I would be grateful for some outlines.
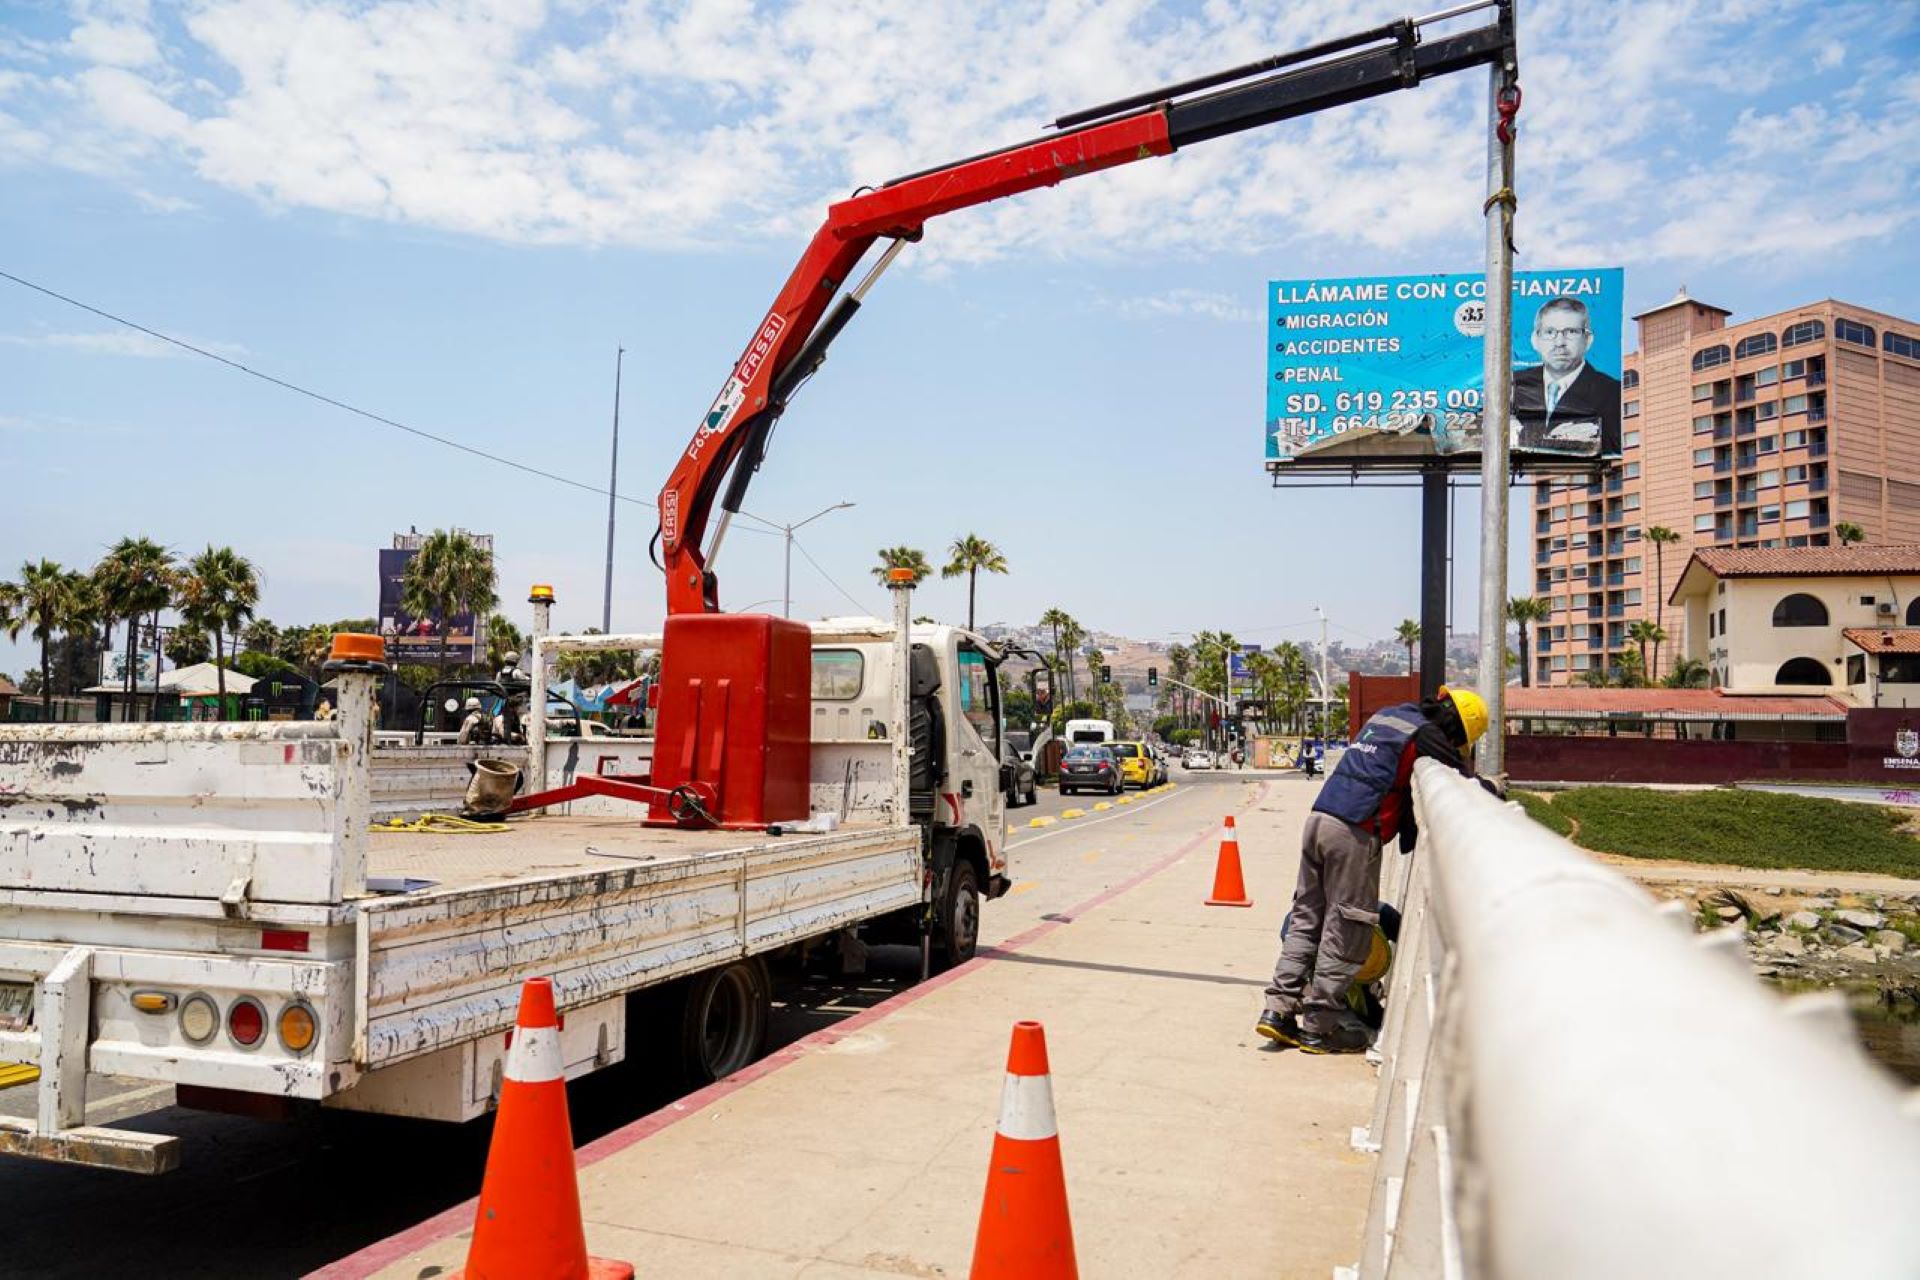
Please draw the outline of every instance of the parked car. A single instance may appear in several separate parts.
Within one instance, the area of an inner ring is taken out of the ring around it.
[[[1070,795],[1086,790],[1102,791],[1108,794],[1120,794],[1124,785],[1120,764],[1109,745],[1080,744],[1069,748],[1061,762],[1060,789],[1062,795]]]
[[[1189,750],[1185,755],[1182,762],[1184,767],[1189,770],[1210,770],[1215,768],[1214,758],[1210,752],[1203,750]]]
[[[1119,762],[1123,785],[1145,788],[1156,784],[1158,768],[1145,743],[1136,741],[1116,741],[1108,745]]]
[[[1012,769],[1012,783],[1008,795],[1008,808],[1037,804],[1037,778],[1034,765],[1008,742],[1002,742],[1002,763]]]

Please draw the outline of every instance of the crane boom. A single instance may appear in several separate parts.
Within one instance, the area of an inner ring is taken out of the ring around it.
[[[1444,12],[1397,22],[1059,118],[1060,129],[1043,137],[904,176],[833,204],[672,471],[658,498],[659,536],[669,615],[719,611],[714,563],[729,517],[738,511],[774,426],[795,391],[825,358],[827,348],[859,308],[867,291],[905,244],[919,240],[930,218],[1150,157],[1170,155],[1180,147],[1416,86],[1426,79],[1484,65],[1512,66],[1516,59],[1511,0],[1480,0]],[[1489,9],[1493,19],[1468,29],[1423,40],[1423,27]],[[893,242],[857,285],[834,301],[866,254],[882,238]],[[724,513],[708,535],[716,500]]]

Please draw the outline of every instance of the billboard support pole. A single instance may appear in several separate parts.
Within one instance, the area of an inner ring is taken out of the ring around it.
[[[1447,532],[1450,497],[1449,479],[1445,465],[1428,465],[1421,474],[1420,698],[1432,699],[1445,682],[1447,623]]]
[[[617,346],[616,361],[616,379],[613,406],[613,423],[608,500],[607,544],[603,601],[602,633],[611,634],[611,599],[613,582],[615,543],[615,525],[617,497],[619,425],[621,383],[624,348]]]
[[[1488,196],[1484,207],[1487,252],[1482,423],[1482,498],[1480,588],[1480,645],[1478,683],[1487,705],[1489,727],[1479,746],[1479,771],[1490,778],[1504,780],[1504,707],[1509,530],[1508,523],[1511,377],[1512,231],[1515,211],[1513,121],[1519,107],[1514,0],[1501,0],[1499,19],[1506,37],[1504,55],[1489,68]]]

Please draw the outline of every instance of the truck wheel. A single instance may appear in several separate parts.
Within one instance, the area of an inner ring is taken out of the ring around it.
[[[770,1023],[771,985],[764,963],[758,958],[748,958],[695,975],[686,982],[676,1043],[679,1073],[686,1082],[700,1087],[751,1064],[764,1053]]]
[[[955,967],[973,958],[977,951],[980,914],[980,899],[977,873],[972,863],[964,858],[957,858],[948,877],[947,891],[941,898],[936,923],[935,941],[945,967]]]

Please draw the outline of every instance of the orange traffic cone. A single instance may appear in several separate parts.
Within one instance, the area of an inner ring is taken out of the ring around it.
[[[1230,813],[1226,818],[1219,849],[1212,895],[1204,904],[1216,906],[1251,907],[1253,903],[1247,895],[1243,877],[1234,818]]]
[[[971,1280],[1078,1280],[1043,1026],[1035,1021],[1020,1021],[1013,1028],[999,1118],[970,1273]]]
[[[524,982],[466,1266],[452,1280],[633,1280],[634,1268],[627,1263],[591,1258],[586,1254],[554,997],[550,978],[533,978]]]

